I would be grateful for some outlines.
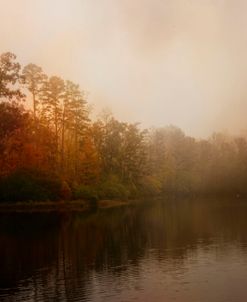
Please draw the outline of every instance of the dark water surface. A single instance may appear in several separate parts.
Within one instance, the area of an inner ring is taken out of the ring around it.
[[[105,301],[109,302],[132,301],[144,301],[212,302],[216,301],[247,302],[247,201],[233,200],[165,200],[151,202],[140,205],[102,210],[92,213],[0,214],[0,301]]]

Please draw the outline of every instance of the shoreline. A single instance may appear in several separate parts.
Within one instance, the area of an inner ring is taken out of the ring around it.
[[[134,201],[112,200],[101,200],[97,201],[96,206],[90,205],[90,201],[84,200],[74,200],[72,201],[59,201],[53,202],[49,201],[45,202],[31,202],[33,201],[28,202],[6,203],[0,204],[0,213],[9,213],[14,212],[12,213],[33,212],[83,212],[92,209],[105,209],[124,206],[128,205]]]

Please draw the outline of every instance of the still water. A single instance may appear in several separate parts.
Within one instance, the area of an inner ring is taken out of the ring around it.
[[[247,201],[233,200],[218,200],[173,200],[149,201],[140,205],[122,207],[85,213],[72,213],[0,214],[0,301],[100,301],[115,302],[128,301],[157,302],[161,301],[194,302],[212,302],[216,301],[247,302]]]

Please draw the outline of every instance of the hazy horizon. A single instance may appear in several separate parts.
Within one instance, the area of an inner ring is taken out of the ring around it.
[[[144,127],[159,126],[173,124],[181,128],[190,135],[205,137],[216,131],[240,132],[247,128],[245,113],[247,108],[245,79],[247,74],[247,36],[245,31],[247,6],[246,1],[174,0],[161,1],[157,0],[116,1],[110,0],[50,0],[0,0],[2,9],[0,13],[0,29],[1,41],[0,52],[10,51],[16,54],[18,59],[22,64],[33,63],[40,65],[47,74],[60,76],[80,84],[81,88],[89,93],[88,100],[94,107],[94,111],[99,112],[107,106],[118,119],[131,122],[140,122]]]

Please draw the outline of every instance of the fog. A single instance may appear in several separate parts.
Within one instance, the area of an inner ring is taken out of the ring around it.
[[[94,111],[98,112],[107,106],[119,120],[132,122],[139,122],[145,127],[173,124],[182,128],[187,134],[203,138],[214,131],[226,131],[230,133],[238,133],[247,129],[246,113],[247,107],[247,90],[245,81],[247,77],[247,15],[247,1],[240,0],[117,0],[0,0],[0,35],[1,39],[0,52],[10,51],[15,53],[22,64],[31,62],[43,67],[44,71],[51,75],[57,75],[80,84],[82,88],[88,92],[88,102],[94,106]]]

